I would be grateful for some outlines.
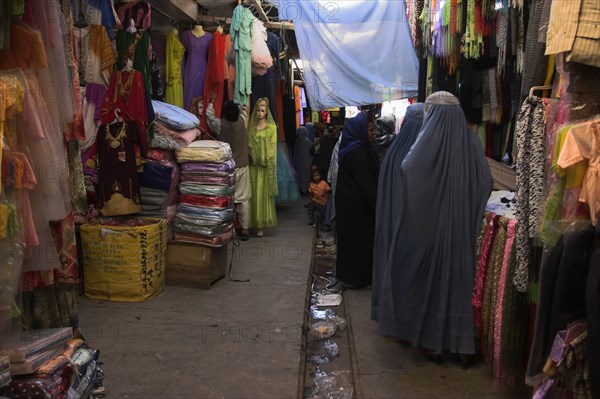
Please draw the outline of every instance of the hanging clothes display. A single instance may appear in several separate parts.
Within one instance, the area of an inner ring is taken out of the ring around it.
[[[190,107],[194,98],[203,96],[206,71],[208,48],[212,38],[212,34],[206,32],[201,36],[197,38],[191,30],[183,33],[181,37],[181,41],[186,51],[185,60],[183,70],[184,100],[184,108],[191,112]]]
[[[143,77],[145,91],[149,96],[152,92],[151,71],[149,61],[149,34],[145,31],[140,31],[132,32],[121,29],[117,31],[116,40],[116,46],[118,55],[117,60],[117,69],[122,70],[126,67],[128,60],[131,60],[133,69],[141,73]]]
[[[216,95],[213,107],[215,116],[220,119],[223,106],[224,90],[224,84],[225,78],[224,74],[223,61],[225,57],[225,38],[220,31],[216,31],[213,35],[212,39],[209,44],[208,53],[208,59],[204,87],[204,94],[203,96],[206,100],[205,105],[207,105],[212,93]],[[205,131],[209,131],[206,114],[204,114],[201,121],[202,127]]]
[[[88,161],[88,166],[96,166],[99,170],[99,200],[98,207],[104,216],[126,215],[141,212],[140,188],[138,177],[138,165],[141,161],[139,157],[146,157],[145,147],[142,143],[141,135],[136,124],[124,121],[119,123],[101,125],[99,129],[96,144],[96,158]],[[134,144],[140,148],[140,155],[136,154]]]
[[[178,33],[176,29],[172,29],[167,36],[166,53],[166,102],[177,106],[184,109],[183,92],[182,68],[185,49],[178,37]]]
[[[251,11],[239,4],[234,10],[231,25],[231,35],[232,47],[235,53],[235,68],[236,74],[233,100],[236,104],[243,105],[248,104],[250,94],[252,93],[252,78],[251,71],[252,49],[252,34],[253,16]]]
[[[145,149],[148,148],[148,118],[146,96],[142,73],[135,70],[130,72],[116,72],[112,76],[108,91],[103,104],[101,112],[101,124],[107,124],[119,117],[126,121],[131,121],[136,122],[140,136],[140,140],[138,144]]]
[[[114,65],[116,64],[116,54],[103,25],[91,25],[84,28],[74,28],[75,44],[75,56],[80,66],[79,71],[80,75],[79,78],[82,85],[90,83],[103,84],[101,85],[108,86]]]
[[[541,218],[542,206],[542,196],[544,177],[544,142],[545,132],[543,99],[536,97],[528,97],[524,102],[518,117],[516,129],[517,153],[517,195],[519,199],[517,203],[517,256],[518,268],[515,283],[523,293],[527,290],[529,282],[530,246],[530,239],[538,235]]]

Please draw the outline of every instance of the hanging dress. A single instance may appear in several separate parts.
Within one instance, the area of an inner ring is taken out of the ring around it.
[[[166,102],[177,106],[184,109],[184,101],[182,71],[183,60],[185,49],[178,37],[172,30],[167,36],[166,53]]]

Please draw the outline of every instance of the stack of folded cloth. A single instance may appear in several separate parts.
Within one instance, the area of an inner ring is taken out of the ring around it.
[[[150,144],[151,148],[174,151],[185,147],[195,140],[200,134],[199,128],[200,122],[196,116],[185,110],[176,106],[152,99],[152,103],[156,118],[154,122],[154,136]]]
[[[151,149],[148,155],[148,160],[140,177],[140,189],[142,208],[141,216],[166,219],[169,223],[173,220],[178,202],[179,193],[177,188],[180,178],[180,171],[173,151]]]
[[[175,152],[181,171],[181,181],[179,185],[179,205],[173,222],[174,236],[175,241],[201,244],[214,247],[226,245],[233,237],[234,201],[233,197],[235,189],[235,165],[229,145],[223,142],[208,140],[199,140]]]

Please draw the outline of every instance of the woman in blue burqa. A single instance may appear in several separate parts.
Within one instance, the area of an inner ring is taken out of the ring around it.
[[[384,283],[383,278],[383,272],[387,263],[393,233],[394,221],[398,218],[401,208],[401,190],[403,186],[400,178],[402,163],[416,139],[422,126],[424,114],[424,103],[416,103],[408,107],[398,134],[387,151],[381,165],[379,177],[377,200],[375,234],[373,254],[373,270],[371,320],[380,321],[379,332],[383,335],[394,336],[393,323],[389,323],[394,319],[391,306],[391,297],[380,301],[380,296],[384,294],[389,296],[391,294],[389,289],[382,292],[381,288]]]
[[[460,354],[462,366],[467,366],[471,355],[476,353],[471,296],[473,288],[476,259],[476,242],[484,211],[493,183],[488,164],[480,141],[468,128],[466,120],[457,98],[448,92],[437,92],[427,97],[424,108],[425,115],[421,130],[414,144],[402,162],[398,177],[399,209],[395,210],[389,253],[379,277],[379,314],[375,313],[379,320],[381,334],[390,335],[425,350],[428,358],[440,362],[444,353]]]

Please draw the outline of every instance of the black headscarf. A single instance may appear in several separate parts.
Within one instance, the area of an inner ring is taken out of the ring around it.
[[[338,164],[341,165],[346,154],[359,147],[364,147],[368,149],[372,156],[374,164],[378,165],[378,158],[377,154],[370,144],[368,136],[368,116],[364,113],[360,113],[356,116],[348,120],[345,125],[341,143],[340,145],[338,157]]]
[[[486,203],[492,188],[491,173],[480,141],[468,128],[464,114],[456,97],[446,92],[437,92],[428,97],[425,104],[425,117],[420,133],[402,163],[400,173],[400,209],[394,221],[390,250],[383,274],[379,307],[393,308],[393,319],[380,311],[381,332],[411,342],[413,346],[427,348],[440,353],[446,350],[454,353],[475,354],[475,341],[471,301],[476,261],[476,243]],[[391,297],[392,303],[382,303]]]

